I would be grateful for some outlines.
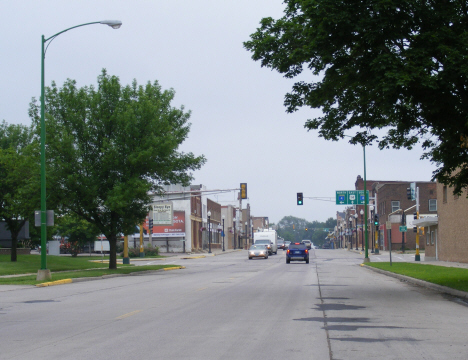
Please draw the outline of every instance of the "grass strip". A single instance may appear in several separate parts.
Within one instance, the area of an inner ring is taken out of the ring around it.
[[[468,269],[416,263],[393,262],[391,267],[389,262],[375,262],[373,263],[366,263],[365,265],[414,278],[459,290],[468,292]]]
[[[108,275],[136,273],[151,270],[158,270],[168,268],[182,268],[175,265],[159,265],[137,266],[131,266],[126,266],[120,267],[111,270],[107,268],[103,269],[94,269],[75,271],[65,271],[56,273],[52,272],[52,280],[36,281],[36,275],[27,275],[18,277],[0,278],[0,285],[35,285],[47,282],[68,279],[95,277],[100,277]]]
[[[17,255],[17,262],[10,262],[10,255],[0,255],[0,276],[21,274],[36,273],[41,267],[41,258],[37,255]],[[97,260],[100,258],[84,256],[75,257],[67,256],[55,256],[47,255],[47,269],[51,269],[51,272],[73,270],[77,270],[93,268],[107,268],[109,265],[105,263],[92,263],[88,260]]]

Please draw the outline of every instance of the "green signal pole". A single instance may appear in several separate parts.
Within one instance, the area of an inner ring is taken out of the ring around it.
[[[44,72],[45,55],[47,48],[55,37],[65,32],[75,28],[93,24],[102,24],[110,26],[115,29],[118,29],[122,24],[122,22],[117,20],[105,20],[77,25],[64,30],[46,39],[45,39],[43,34],[41,40],[41,123],[40,121],[41,130],[40,134],[41,140],[41,153],[40,157],[41,163],[41,238],[41,268],[38,272],[37,276],[37,280],[46,280],[51,278],[50,270],[47,270],[47,260],[46,256],[47,252],[47,228],[46,205],[46,167],[45,144],[46,140],[45,117],[45,88],[44,84],[45,70]],[[44,46],[49,41],[49,45]]]
[[[367,205],[369,200],[368,197],[367,193],[366,174],[366,160],[365,145],[363,145],[364,168],[364,192],[365,196],[364,207],[365,230],[364,228],[365,234],[365,254],[364,263],[370,262],[370,260],[368,254],[368,218]]]

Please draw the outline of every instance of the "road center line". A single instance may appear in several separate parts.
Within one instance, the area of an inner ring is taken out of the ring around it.
[[[116,318],[116,320],[120,320],[134,315],[142,311],[143,310],[135,310],[135,311],[122,315]]]

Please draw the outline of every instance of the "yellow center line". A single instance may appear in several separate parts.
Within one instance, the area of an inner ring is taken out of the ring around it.
[[[137,310],[132,312],[131,312],[120,316],[116,318],[116,320],[120,320],[134,315],[142,311],[143,310]]]
[[[196,290],[198,291],[201,291],[207,289],[207,287],[202,288]]]

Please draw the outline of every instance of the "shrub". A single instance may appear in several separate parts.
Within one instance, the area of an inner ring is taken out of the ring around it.
[[[159,247],[145,247],[144,250],[145,256],[158,256],[159,254]],[[139,248],[129,248],[128,251],[128,255],[130,258],[139,257],[140,257],[140,253]],[[120,255],[123,257],[123,250]]]

